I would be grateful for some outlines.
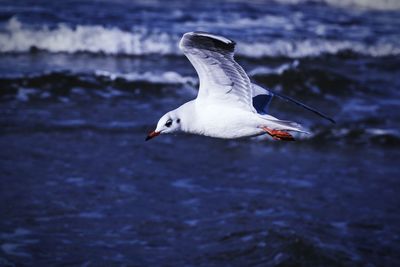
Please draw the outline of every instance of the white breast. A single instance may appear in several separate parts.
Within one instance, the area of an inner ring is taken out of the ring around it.
[[[238,108],[217,104],[203,105],[197,105],[197,115],[196,128],[201,130],[196,134],[201,134],[206,136],[229,139],[254,136],[262,134],[264,132],[259,127],[259,117],[254,113]],[[198,112],[200,108],[202,112]]]

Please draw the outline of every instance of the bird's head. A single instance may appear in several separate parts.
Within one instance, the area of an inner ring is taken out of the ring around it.
[[[174,110],[167,113],[160,118],[157,124],[157,126],[155,130],[149,133],[145,140],[147,141],[161,134],[173,133],[176,132],[181,131],[181,119],[177,110]]]

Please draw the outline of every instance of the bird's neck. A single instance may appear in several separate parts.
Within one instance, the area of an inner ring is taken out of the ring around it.
[[[196,102],[197,101],[193,100],[184,104],[177,109],[177,110],[180,115],[182,124],[181,126],[181,130],[186,133],[197,134],[201,134],[202,132],[202,128],[199,121],[197,107]]]

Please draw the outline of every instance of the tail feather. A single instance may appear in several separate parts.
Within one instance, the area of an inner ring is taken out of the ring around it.
[[[297,123],[292,121],[288,121],[276,119],[269,119],[263,118],[267,121],[265,126],[269,128],[277,130],[290,131],[298,132],[302,133],[311,134],[305,130],[301,125]]]

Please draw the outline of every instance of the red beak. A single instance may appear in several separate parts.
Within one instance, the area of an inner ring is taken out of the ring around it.
[[[160,132],[153,131],[149,133],[145,140],[146,141],[147,141],[161,134],[160,133]]]

